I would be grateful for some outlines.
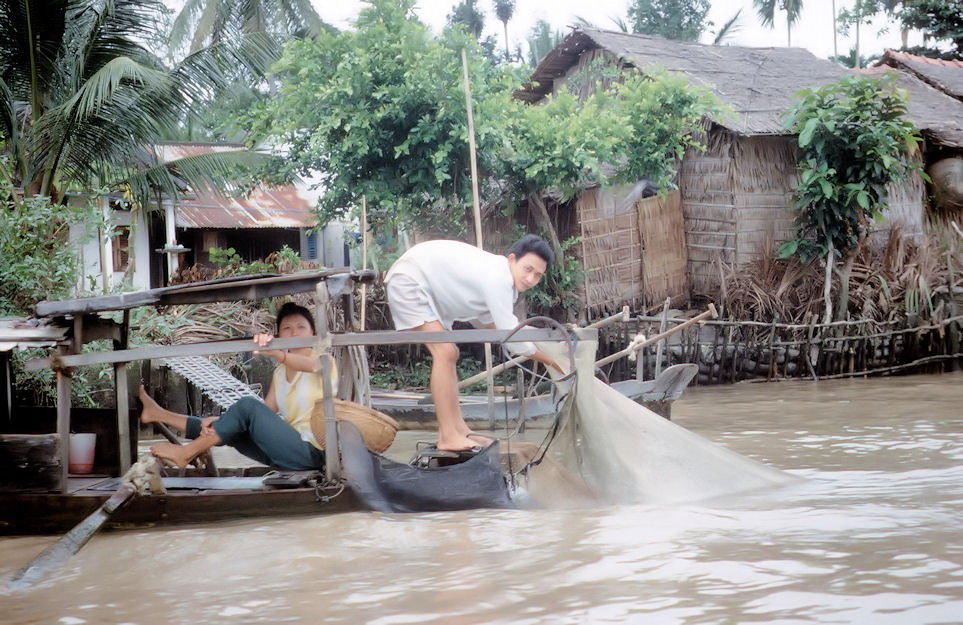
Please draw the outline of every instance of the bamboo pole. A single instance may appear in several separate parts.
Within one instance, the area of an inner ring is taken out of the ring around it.
[[[611,363],[621,358],[629,355],[637,351],[642,348],[660,341],[680,331],[709,318],[717,318],[718,314],[714,305],[710,303],[707,310],[693,318],[665,332],[650,338],[638,344],[630,346],[616,353],[596,361],[595,366],[600,367]]]
[[[362,271],[367,270],[367,241],[368,240],[367,221],[366,196],[362,195]],[[366,283],[362,283],[361,288],[360,331],[365,331],[366,319]]]
[[[478,184],[475,135],[466,49],[462,48],[463,75],[467,114],[473,205],[473,211],[476,240],[476,245],[479,249],[483,249],[483,241]],[[488,412],[490,429],[494,430],[495,425],[494,414],[494,376],[492,362],[492,353],[491,344],[485,343],[484,348],[487,392],[489,408]]]

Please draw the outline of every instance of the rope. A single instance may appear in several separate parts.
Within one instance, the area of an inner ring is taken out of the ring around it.
[[[646,340],[646,336],[642,333],[638,333],[632,340],[626,348],[629,352],[627,356],[628,360],[635,362],[637,360],[639,351]]]

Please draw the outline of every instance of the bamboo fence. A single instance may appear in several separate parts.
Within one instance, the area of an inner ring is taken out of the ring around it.
[[[644,349],[640,357],[643,379],[650,379],[667,366],[683,363],[696,363],[700,368],[695,384],[725,384],[738,382],[797,378],[826,379],[939,370],[963,364],[963,350],[960,343],[963,319],[961,315],[926,325],[909,325],[904,321],[879,323],[871,320],[822,323],[799,324],[790,324],[719,320],[688,328],[669,338],[660,351],[654,346]],[[599,357],[621,350],[639,331],[651,337],[659,332],[660,324],[667,323],[669,328],[686,320],[681,318],[663,320],[662,316],[643,316],[600,330]],[[611,381],[634,377],[634,365],[623,360],[613,364],[606,374]]]

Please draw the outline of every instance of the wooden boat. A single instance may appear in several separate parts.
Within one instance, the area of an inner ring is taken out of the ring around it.
[[[254,350],[251,339],[127,349],[130,310],[135,307],[263,298],[315,290],[319,304],[316,316],[318,337],[274,339],[275,348],[317,347],[436,342],[476,343],[482,342],[567,340],[565,331],[529,328],[513,333],[495,330],[462,330],[450,332],[329,332],[328,303],[350,292],[352,284],[372,278],[371,272],[332,271],[223,280],[59,302],[41,302],[36,310],[52,330],[36,333],[44,342],[58,346],[54,356],[29,362],[28,369],[54,368],[57,377],[58,399],[55,433],[0,429],[0,534],[62,532],[105,504],[117,490],[136,453],[138,429],[128,405],[126,363],[134,361]],[[111,514],[108,525],[115,527],[205,522],[268,515],[318,514],[364,509],[352,488],[347,487],[339,454],[329,453],[323,472],[288,473],[265,480],[268,467],[219,471],[215,477],[193,469],[163,479],[167,493],[135,496]],[[68,442],[74,414],[70,404],[70,376],[75,367],[101,363],[115,365],[116,421],[100,424],[117,445],[113,463],[103,475],[85,476],[69,474]],[[332,448],[341,448],[332,404],[326,408],[325,436]],[[83,352],[83,344],[102,338],[113,338],[113,351]],[[123,320],[115,323],[98,315],[108,311],[123,311]],[[10,345],[24,338],[15,333],[8,342],[0,335],[0,345]]]
[[[665,417],[669,418],[671,403],[679,398],[699,370],[696,364],[679,364],[667,368],[651,381],[629,380],[612,383],[611,386],[624,395]],[[372,406],[396,419],[406,428],[418,429],[435,424],[434,410],[430,400],[430,396],[388,391],[372,392]],[[506,417],[514,422],[522,413],[527,421],[542,419],[556,414],[556,400],[549,393],[525,398],[523,411],[517,398],[506,396],[496,396],[494,403],[494,418],[500,422]],[[465,396],[460,401],[462,413],[466,421],[487,423],[489,419],[489,409],[487,396]]]
[[[128,348],[129,310],[142,305],[161,306],[263,298],[315,290],[317,304],[315,337],[274,339],[273,348],[316,347],[322,371],[330,371],[330,347],[441,342],[490,343],[573,340],[565,328],[502,330],[331,332],[329,321],[329,303],[344,300],[345,327],[350,327],[350,288],[374,276],[369,272],[328,271],[211,281],[139,292],[37,304],[37,314],[48,321],[47,329],[29,335],[58,349],[51,357],[27,362],[28,371],[51,367],[57,374],[56,432],[30,432],[0,428],[0,533],[60,532],[92,513],[111,506],[112,495],[133,490],[119,478],[129,471],[137,448],[136,415],[129,410],[126,364],[135,361],[256,350],[251,339]],[[257,516],[331,513],[362,509],[409,510],[411,501],[389,502],[392,492],[407,497],[434,491],[439,496],[419,501],[419,510],[441,510],[484,505],[476,493],[479,482],[506,491],[500,468],[506,464],[496,444],[463,462],[424,471],[368,453],[348,424],[335,421],[332,389],[325,388],[324,433],[329,449],[339,449],[341,453],[328,453],[324,470],[267,475],[268,468],[221,470],[214,476],[193,469],[163,479],[164,490],[127,497],[108,513],[110,526],[118,527],[226,520]],[[101,425],[116,448],[104,475],[69,475],[69,436],[75,414],[70,405],[70,378],[75,367],[106,363],[114,365],[116,420]],[[678,396],[695,374],[694,365],[669,368],[653,381],[623,383],[625,394],[666,402]],[[530,415],[548,414],[555,407],[548,397],[524,404]],[[104,338],[113,339],[113,350],[84,353],[84,344]],[[0,330],[0,348],[25,340],[23,333],[4,337]],[[508,495],[499,491],[488,500],[492,506],[504,505]],[[584,328],[577,331],[583,339],[597,340],[597,329]],[[119,323],[98,315],[110,311],[122,311]],[[514,457],[511,462],[516,469],[531,459]],[[467,472],[474,470],[487,472],[480,481]],[[424,488],[409,489],[417,479],[425,479]],[[472,407],[468,412],[471,419],[480,408]],[[393,476],[399,476],[395,488],[389,483]],[[327,387],[330,376],[321,376]]]

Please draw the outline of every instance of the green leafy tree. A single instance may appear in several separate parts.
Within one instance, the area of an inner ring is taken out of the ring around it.
[[[911,123],[905,119],[906,94],[895,87],[896,76],[891,74],[879,79],[850,75],[837,83],[798,92],[799,101],[789,114],[785,127],[798,135],[800,180],[795,190],[798,215],[796,219],[797,238],[784,243],[779,250],[781,258],[797,255],[803,263],[814,257],[826,257],[826,321],[832,320],[832,304],[829,294],[831,271],[837,255],[845,261],[839,275],[841,287],[836,308],[837,318],[844,318],[847,313],[849,274],[859,242],[866,236],[870,225],[887,205],[887,184],[906,180],[910,173],[921,169],[911,158],[920,139]]]
[[[41,300],[66,296],[77,283],[78,263],[75,250],[67,244],[71,226],[84,225],[92,228],[98,221],[97,212],[92,202],[81,205],[53,203],[49,197],[39,196],[25,197],[15,188],[9,157],[0,155],[0,315],[30,315],[34,304]]]
[[[367,199],[369,222],[375,230],[401,225],[463,238],[469,223],[466,212],[472,197],[461,54],[465,48],[469,62],[482,199],[486,207],[506,209],[527,200],[560,259],[562,248],[541,199],[550,192],[568,199],[592,185],[651,178],[670,188],[676,161],[693,141],[691,132],[706,112],[718,109],[709,91],[690,88],[684,78],[662,72],[628,73],[604,91],[594,76],[586,76],[583,90],[591,94],[585,100],[565,91],[534,107],[511,97],[522,76],[506,66],[494,66],[481,54],[474,39],[461,29],[449,29],[437,40],[410,12],[407,5],[390,0],[374,0],[372,7],[361,12],[356,29],[289,44],[277,69],[284,82],[280,97],[250,114],[254,136],[288,148],[287,163],[294,173],[321,175],[324,192],[319,203],[323,222],[359,205],[363,194]]]
[[[237,163],[263,161],[263,157],[240,152],[192,157],[164,165],[148,149],[159,139],[175,134],[181,125],[196,114],[195,107],[236,77],[239,68],[265,67],[274,57],[273,41],[255,37],[205,48],[170,69],[144,43],[156,40],[164,5],[152,0],[25,0],[0,3],[0,130],[4,134],[15,183],[31,195],[51,196],[56,203],[67,188],[126,187],[143,200],[156,188],[176,196],[187,182],[221,185],[232,176]]]
[[[319,174],[325,191],[320,202],[322,222],[341,215],[359,204],[363,194],[367,197],[371,224],[418,223],[444,229],[464,227],[464,199],[471,196],[464,92],[461,59],[461,49],[467,49],[473,98],[483,101],[497,88],[508,92],[503,69],[494,68],[479,50],[477,42],[461,28],[447,29],[439,41],[413,14],[410,1],[376,0],[372,6],[361,11],[355,28],[337,33],[324,33],[313,40],[289,42],[275,71],[282,82],[280,97],[258,107],[248,118],[253,140],[265,139],[286,146],[288,155],[282,175]],[[494,150],[491,128],[496,121],[479,114],[477,133],[482,168]]]
[[[963,58],[963,4],[956,0],[859,0],[852,8],[840,10],[838,20],[840,31],[845,35],[850,27],[855,27],[858,47],[860,27],[879,15],[885,15],[901,24],[903,39],[903,48],[907,49],[907,37],[910,30],[920,30],[924,37],[924,46],[911,49],[913,53],[929,56],[945,56],[949,58]]]
[[[762,25],[772,29],[774,26],[776,10],[786,11],[787,29],[787,46],[791,46],[791,32],[793,27],[798,20],[802,11],[803,5],[803,0],[753,0],[753,4],[757,10],[757,14]]]
[[[915,0],[911,2],[903,2],[897,17],[906,28],[922,30],[926,38],[938,41],[946,41],[950,42],[957,57],[963,57],[963,4],[957,0]],[[934,52],[939,50],[933,47]]]
[[[628,9],[628,20],[633,33],[659,36],[670,39],[689,41],[698,41],[702,34],[711,24],[706,18],[710,7],[710,0],[633,0]]]

